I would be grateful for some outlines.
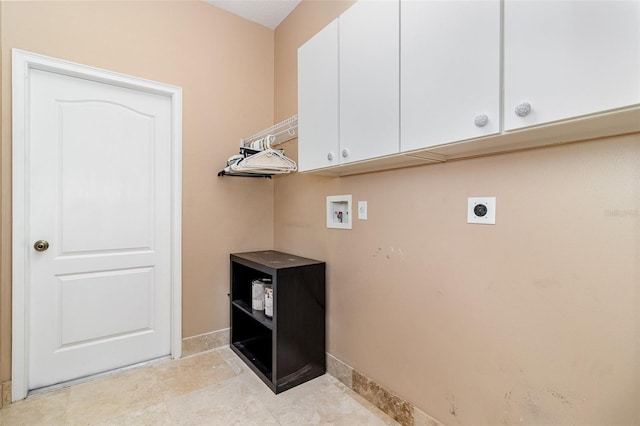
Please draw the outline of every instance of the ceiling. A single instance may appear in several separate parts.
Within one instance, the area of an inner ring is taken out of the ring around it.
[[[302,0],[203,0],[208,3],[249,20],[267,27],[274,30],[289,14],[298,4]]]

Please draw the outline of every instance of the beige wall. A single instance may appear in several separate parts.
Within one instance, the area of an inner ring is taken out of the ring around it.
[[[349,2],[304,0],[275,33],[199,2],[2,2],[0,23],[2,58],[2,218],[0,256],[0,380],[10,377],[10,68],[10,47],[19,48],[184,87],[183,315],[184,337],[227,327],[228,252],[271,247],[328,261],[328,351],[447,424],[638,424],[640,337],[640,134],[446,164],[338,178],[296,174],[268,180],[220,179],[215,176],[223,161],[237,149],[237,139],[296,112],[296,48],[349,6]],[[369,202],[369,221],[356,221],[351,232],[324,228],[325,195],[347,194]],[[498,196],[497,226],[474,226],[464,223],[467,196]],[[297,142],[286,144],[287,155],[295,157]]]
[[[275,249],[328,261],[328,351],[446,424],[600,424],[639,425],[640,377],[640,134],[621,137],[437,165],[338,178],[298,174],[275,180]],[[340,13],[348,4],[305,0],[276,31],[276,120],[296,112],[296,48]],[[369,221],[355,221],[352,231],[325,229],[325,196],[352,193],[354,201],[367,200]],[[466,203],[469,196],[497,196],[497,225],[466,225]],[[296,142],[287,147],[287,155],[295,155]]]
[[[190,336],[228,327],[229,252],[272,248],[273,183],[263,179],[218,178],[216,174],[230,155],[237,153],[239,140],[273,123],[273,31],[239,18],[199,1],[163,2],[2,2],[1,40],[2,54],[2,248],[0,292],[1,309],[0,320],[0,380],[10,378],[10,217],[11,77],[10,62],[11,48],[17,48],[175,85],[183,87],[183,337]]]

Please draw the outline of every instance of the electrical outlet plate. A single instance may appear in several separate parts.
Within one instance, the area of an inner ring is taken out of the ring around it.
[[[336,196],[327,196],[327,214],[327,228],[348,229],[352,229],[352,195],[338,195]]]
[[[495,224],[496,210],[496,197],[468,197],[467,219],[467,223],[478,224]]]
[[[358,219],[361,220],[367,220],[367,201],[358,201]]]

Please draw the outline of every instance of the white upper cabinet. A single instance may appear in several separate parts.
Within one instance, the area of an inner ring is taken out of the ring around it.
[[[640,0],[546,1],[505,0],[504,21],[504,109],[505,131],[599,112],[640,103]]]
[[[428,1],[402,0],[401,8],[401,151],[407,151],[500,133],[500,0],[476,1]]]
[[[340,150],[341,162],[345,163],[378,157],[399,152],[399,0],[360,0],[339,17],[340,133]]]
[[[298,155],[299,171],[305,171],[332,166],[339,164],[339,120],[338,31],[338,20],[336,19],[301,47],[298,51],[298,118],[299,134]]]
[[[329,174],[342,174],[403,166],[408,160],[423,159],[438,161],[521,149],[640,131],[640,0],[360,0],[299,49],[299,169],[303,171],[324,169]],[[378,166],[365,165],[362,160],[373,160]]]

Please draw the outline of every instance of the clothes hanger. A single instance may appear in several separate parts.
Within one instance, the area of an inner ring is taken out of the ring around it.
[[[270,142],[276,138],[271,135],[264,138],[266,145],[266,149],[245,158],[239,161],[235,164],[231,166],[232,170],[245,172],[251,170],[259,170],[263,172],[267,170],[289,173],[288,172],[297,170],[296,162],[285,156],[281,150],[275,150],[270,147]]]

